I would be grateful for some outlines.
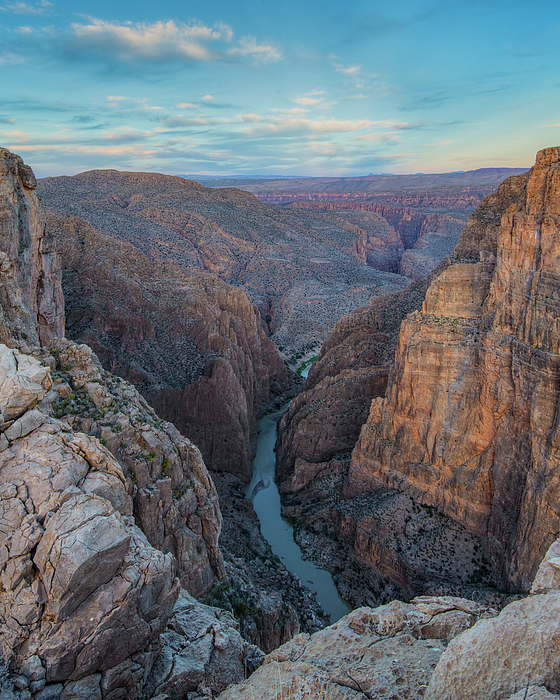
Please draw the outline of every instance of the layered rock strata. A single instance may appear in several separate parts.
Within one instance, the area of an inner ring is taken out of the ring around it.
[[[375,398],[353,454],[347,487],[349,496],[385,486],[410,494],[417,501],[434,506],[484,539],[496,574],[504,586],[527,590],[546,550],[560,526],[556,495],[558,488],[557,376],[560,365],[558,289],[560,285],[558,262],[560,246],[560,148],[549,148],[538,153],[535,166],[528,174],[507,179],[470,218],[446,269],[430,284],[421,312],[412,313],[403,325],[385,399]]]
[[[200,448],[206,463],[212,470],[232,473],[244,480],[248,479],[256,431],[256,420],[289,389],[294,380],[272,342],[266,336],[258,313],[243,290],[235,289],[214,276],[194,270],[186,272],[173,261],[153,262],[132,245],[101,234],[81,219],[49,215],[49,226],[60,250],[63,263],[63,281],[67,314],[67,333],[72,339],[89,344],[100,357],[105,367],[134,383],[161,416],[172,422]]]
[[[366,420],[372,398],[385,395],[389,366],[393,360],[401,321],[413,309],[420,308],[427,285],[420,283],[396,294],[373,298],[369,305],[338,321],[311,368],[302,392],[297,395],[281,419],[277,449],[277,478],[281,491],[297,491],[327,468],[327,463],[334,457],[350,453],[356,442],[361,426]]]

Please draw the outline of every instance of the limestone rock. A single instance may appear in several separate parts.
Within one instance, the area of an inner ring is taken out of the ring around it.
[[[160,420],[134,388],[103,370],[96,356],[88,346],[75,344],[58,338],[50,346],[59,368],[53,389],[44,400],[46,408],[73,428],[74,432],[64,438],[65,445],[87,465],[89,471],[83,473],[80,488],[90,496],[96,495],[106,499],[123,515],[133,513],[136,521],[152,545],[175,556],[182,585],[192,594],[199,595],[210,587],[215,579],[223,578],[223,561],[218,542],[222,521],[217,494],[198,449],[188,440],[182,437],[173,425]],[[98,407],[91,397],[91,388],[95,384],[95,395],[102,404]],[[88,437],[85,432],[97,435],[106,446]],[[119,482],[129,490],[119,488]]]
[[[48,370],[34,358],[23,355],[16,350],[12,350],[0,344],[0,410],[4,421],[12,421],[18,418],[28,409],[33,407],[45,394],[52,384]]]
[[[30,167],[24,164],[20,157],[3,148],[0,152],[0,342],[11,347],[46,344],[54,337],[64,335],[64,302],[61,286],[60,259],[53,250],[50,237],[45,231],[45,216],[35,192],[36,181]]]
[[[375,399],[354,451],[346,491],[349,496],[384,486],[406,492],[419,502],[434,506],[484,539],[497,582],[511,590],[528,590],[541,560],[560,526],[556,505],[558,436],[554,418],[558,393],[553,379],[560,363],[560,322],[558,257],[560,249],[560,148],[541,150],[531,172],[505,181],[496,193],[487,198],[469,220],[447,266],[431,284],[421,312],[412,313],[403,324],[385,399]]]
[[[555,591],[517,601],[507,606],[496,619],[479,621],[475,626],[451,642],[438,665],[431,679],[427,694],[442,700],[502,700],[531,685],[544,685],[553,692],[560,692],[560,629],[557,623],[560,607],[560,593]]]
[[[89,348],[58,339],[51,348],[60,367],[51,386],[51,373],[38,360],[51,364],[51,353],[37,350],[35,359],[0,346],[0,356],[11,358],[12,384],[18,387],[32,376],[44,399],[22,402],[24,413],[3,432],[6,443],[0,459],[0,591],[1,654],[18,670],[18,685],[35,698],[63,700],[139,698],[163,643],[162,635],[178,594],[177,572],[194,593],[200,593],[224,573],[218,542],[221,520],[216,493],[199,453],[173,426],[161,422],[132,386],[106,374]],[[208,638],[200,682],[215,678],[215,687],[222,690],[231,679],[243,678],[258,654],[208,608],[204,614],[213,620],[202,631],[200,614],[189,617],[183,607],[176,617],[184,627],[179,633],[192,641],[193,648],[203,649],[199,639]],[[146,509],[147,500],[156,493],[155,509]],[[187,607],[191,611],[198,605],[190,598]],[[94,435],[105,435],[102,445]],[[92,398],[102,398],[99,407]]]
[[[303,391],[299,393],[283,416],[279,424],[277,451],[277,478],[283,492],[298,491],[326,468],[326,463],[335,456],[350,452],[356,443],[361,425],[365,422],[372,398],[385,395],[389,364],[393,361],[401,321],[409,311],[420,307],[424,296],[426,285],[420,282],[405,291],[371,299],[368,307],[359,309],[337,322],[332,333],[322,346],[318,359],[313,363]]]
[[[264,331],[258,312],[245,292],[201,271],[181,268],[174,260],[151,260],[132,245],[102,234],[80,219],[51,216],[47,220],[62,254],[65,279],[68,336],[94,348],[106,368],[135,384],[159,415],[170,421],[199,447],[209,468],[234,474],[244,480],[248,480],[256,431],[256,419],[288,390],[293,381],[277,350]],[[99,409],[108,408],[108,399],[99,384],[101,366],[95,357],[98,369],[84,367],[83,376],[72,375],[74,385],[83,386],[88,396]],[[57,359],[61,369],[66,364],[76,365],[79,346],[65,348]]]
[[[459,608],[476,610],[472,623],[483,610],[470,601],[432,598],[430,602],[432,612],[426,612],[427,600],[415,605],[396,601],[376,609],[366,608],[357,609],[333,625],[312,635],[300,635],[267,656],[262,664],[245,683],[232,686],[219,696],[219,700],[234,700],[251,697],[271,700],[285,696],[300,700],[314,700],[319,697],[347,700],[368,697],[382,697],[418,699],[432,696],[424,695],[430,677],[444,650],[449,629],[443,629],[441,638],[423,638],[421,630],[426,623]]]
[[[559,695],[551,693],[545,688],[541,686],[535,686],[527,686],[510,697],[509,700],[553,700],[556,698],[560,697]]]
[[[236,628],[237,624],[229,613],[198,603],[185,592],[181,592],[166,630],[162,636],[164,646],[154,665],[146,691],[155,696],[163,695],[172,700],[182,700],[188,692],[193,692],[205,685],[214,697],[232,683],[241,681],[257,668],[264,656],[260,649],[247,643],[240,635]]]

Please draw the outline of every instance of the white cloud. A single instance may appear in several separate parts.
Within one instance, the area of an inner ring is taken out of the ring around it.
[[[255,119],[256,126],[252,128],[241,131],[241,135],[247,138],[256,138],[266,136],[339,133],[357,131],[371,127],[375,123],[369,120],[347,120],[325,119],[313,120],[304,118],[288,117],[272,117],[266,120]],[[240,119],[245,122],[249,121],[246,115],[240,115]]]
[[[361,70],[361,66],[344,67],[340,65],[336,65],[336,71],[352,77],[359,77]]]
[[[8,65],[23,64],[26,62],[25,57],[17,54],[11,53],[6,53],[4,54],[0,54],[0,65]]]
[[[319,98],[309,97],[303,96],[305,97],[298,97],[292,101],[303,106],[312,106],[318,104],[322,102],[324,98]]]
[[[11,2],[7,3],[3,6],[0,6],[0,10],[12,13],[12,14],[27,15],[40,15],[45,13],[48,8],[52,6],[52,3],[47,0],[41,0],[33,5],[25,2]]]
[[[272,45],[259,45],[254,38],[241,38],[236,45],[232,45],[234,34],[232,28],[223,23],[217,23],[211,27],[198,23],[188,24],[172,21],[159,21],[151,24],[130,22],[120,23],[91,18],[88,24],[72,23],[71,28],[71,48],[77,52],[93,51],[102,53],[106,56],[126,61],[141,60],[170,61],[208,61],[222,59],[233,59],[239,57],[252,57],[259,61],[278,61],[281,57],[281,51]]]
[[[301,115],[309,113],[310,110],[306,109],[302,107],[293,107],[295,108],[288,109],[276,108],[272,108],[270,111],[275,113],[287,115]]]

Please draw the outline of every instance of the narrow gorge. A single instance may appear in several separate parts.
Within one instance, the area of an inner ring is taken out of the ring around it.
[[[1,700],[141,700],[334,699],[540,700],[560,694],[558,613],[560,606],[557,422],[559,344],[560,148],[540,150],[533,170],[507,179],[472,212],[450,256],[444,257],[460,220],[445,212],[416,214],[409,206],[443,206],[440,194],[393,194],[393,204],[275,207],[232,189],[214,191],[183,179],[149,174],[100,171],[38,183],[28,165],[4,148],[0,150],[0,693]],[[270,470],[250,480],[260,418],[292,400],[278,424],[276,483],[299,545],[316,566],[331,573],[340,595],[354,610],[330,627],[315,597],[275,553],[243,488],[255,494],[274,469],[271,436],[266,459]],[[327,337],[305,380],[291,370]],[[338,294],[344,297],[306,331],[303,320]],[[430,252],[409,245],[399,247],[412,226]],[[463,208],[474,203],[463,191],[452,200]],[[304,292],[316,285],[307,311]],[[344,281],[325,292],[337,272]],[[275,294],[259,293],[279,279]]]

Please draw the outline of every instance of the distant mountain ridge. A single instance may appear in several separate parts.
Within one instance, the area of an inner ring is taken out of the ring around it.
[[[407,175],[393,175],[387,174],[356,177],[296,177],[286,178],[276,177],[268,179],[254,178],[208,178],[194,179],[204,186],[213,188],[234,187],[254,193],[282,190],[333,191],[389,191],[399,189],[421,189],[441,187],[446,188],[493,184],[498,185],[508,177],[525,173],[530,168],[482,168],[476,170],[461,172],[430,174],[419,173]]]

